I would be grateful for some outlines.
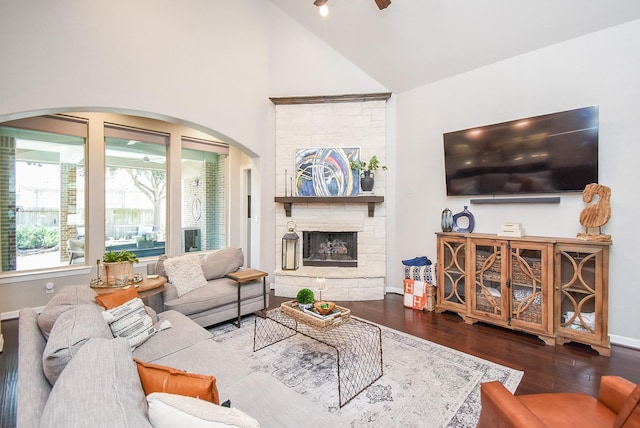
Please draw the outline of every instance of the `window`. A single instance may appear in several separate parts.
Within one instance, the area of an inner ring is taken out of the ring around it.
[[[229,242],[228,190],[229,184],[229,147],[207,134],[180,125],[142,117],[96,112],[77,112],[64,115],[49,115],[0,123],[0,282],[13,276],[21,277],[23,272],[38,274],[42,270],[65,270],[72,264],[72,275],[84,275],[107,250],[131,250],[141,258],[173,253],[224,248]],[[175,171],[172,178],[167,171]]]
[[[133,251],[139,257],[157,256],[165,253],[167,176],[166,171],[166,150],[170,137],[166,134],[114,125],[106,123],[105,128],[106,165],[105,180],[105,250],[121,251],[126,250]]]
[[[0,214],[0,248],[2,272],[24,271],[55,267],[84,261],[85,202],[85,148],[87,132],[87,122],[73,118],[58,116],[45,116],[2,123],[0,127]]]
[[[227,240],[227,170],[228,146],[217,143],[192,139],[182,138],[182,248],[182,252],[218,249],[225,247]]]

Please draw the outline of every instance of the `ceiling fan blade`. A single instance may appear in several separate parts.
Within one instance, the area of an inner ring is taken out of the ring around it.
[[[391,4],[391,0],[374,0],[380,10],[384,9],[387,7]]]

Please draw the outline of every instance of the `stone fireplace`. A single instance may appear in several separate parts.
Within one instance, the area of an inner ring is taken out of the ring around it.
[[[333,199],[327,196],[320,201],[305,201],[303,196],[287,207],[281,203],[275,203],[276,237],[276,259],[278,264],[273,274],[276,296],[294,298],[301,288],[314,289],[317,276],[326,278],[327,290],[322,292],[323,299],[339,301],[376,300],[384,298],[386,279],[386,258],[387,244],[385,203],[376,204],[374,212],[357,197]],[[375,154],[384,163],[386,151],[386,104],[389,94],[373,94],[360,96],[285,98],[271,98],[276,107],[275,197],[297,196],[294,188],[294,158],[297,150],[306,148],[359,147],[361,159],[369,159]],[[300,238],[300,267],[296,270],[281,270],[280,263],[282,256],[282,237],[287,231],[287,223],[291,221],[295,222],[295,231]],[[376,174],[374,195],[385,197],[385,173]]]
[[[358,263],[357,240],[357,232],[342,232],[304,231],[302,243],[302,260],[304,266],[314,266],[357,267]]]

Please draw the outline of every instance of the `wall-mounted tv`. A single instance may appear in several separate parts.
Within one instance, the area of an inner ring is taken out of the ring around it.
[[[444,134],[444,152],[447,196],[530,194],[569,192],[581,192],[587,184],[598,181],[598,108],[594,106],[473,128]]]

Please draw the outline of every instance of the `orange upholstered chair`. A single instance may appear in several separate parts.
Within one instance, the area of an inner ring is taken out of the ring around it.
[[[618,376],[603,376],[601,380],[601,388],[597,399],[588,395],[576,393],[550,393],[513,396],[499,381],[489,382],[481,384],[481,398],[482,408],[478,424],[478,428],[509,428],[524,427],[528,428],[549,427],[591,427],[640,428],[640,386]]]

